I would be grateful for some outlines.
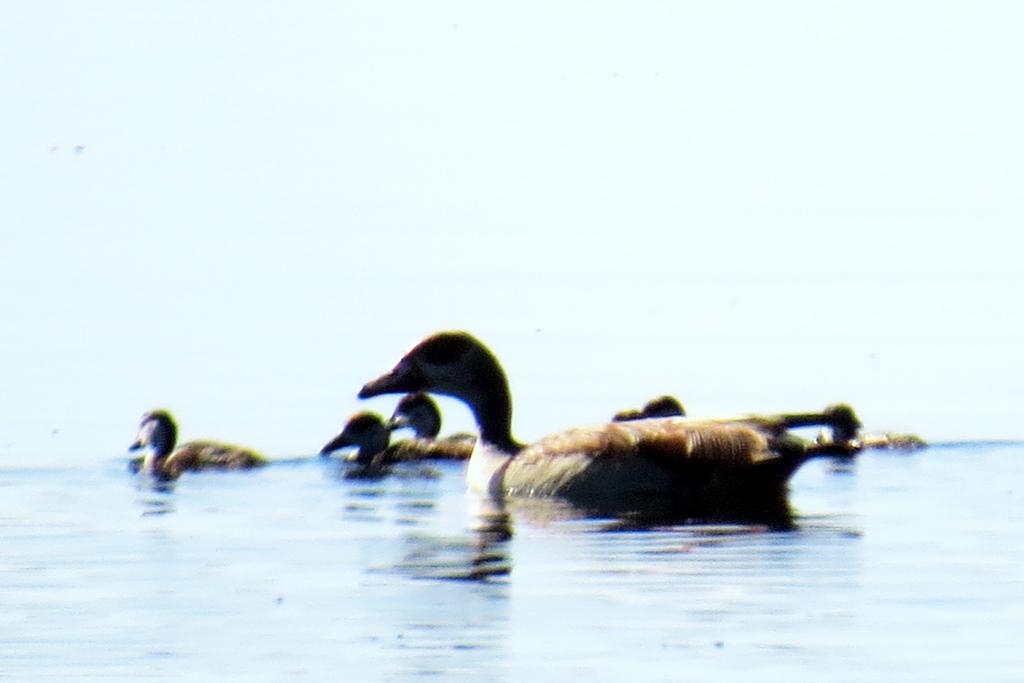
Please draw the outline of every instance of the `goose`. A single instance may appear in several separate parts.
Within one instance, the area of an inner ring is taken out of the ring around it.
[[[452,455],[442,445],[427,439],[406,439],[390,444],[391,429],[381,416],[374,412],[364,411],[355,414],[348,421],[342,431],[320,450],[320,457],[327,458],[335,451],[349,447],[358,447],[353,460],[360,466],[383,472],[387,466],[400,462],[409,462],[436,459],[452,459]]]
[[[418,447],[423,453],[423,457],[438,459],[469,460],[476,438],[473,434],[459,433],[438,439],[441,426],[440,411],[435,401],[428,395],[422,392],[417,392],[406,395],[400,400],[387,424],[391,430],[411,427],[416,437],[416,442],[408,442],[408,449]]]
[[[818,426],[828,427],[827,437],[818,436],[817,442],[822,445],[826,444],[847,445],[853,446],[854,451],[859,449],[859,435],[862,424],[851,406],[843,402],[827,406],[821,413],[786,413],[774,415],[761,415],[751,414],[722,418],[706,418],[704,422],[745,424],[774,435],[782,435],[794,428]]]
[[[151,410],[142,416],[136,441],[129,447],[129,451],[146,450],[145,455],[132,461],[130,466],[134,471],[163,480],[177,479],[183,472],[210,469],[230,470],[249,469],[265,465],[268,461],[264,456],[250,449],[230,444],[207,440],[191,441],[175,448],[177,437],[177,426],[171,414],[165,410]]]
[[[723,418],[702,418],[704,422],[746,424],[779,436],[793,428],[822,425],[831,428],[830,442],[848,443],[858,439],[859,431],[862,425],[853,408],[847,404],[840,403],[827,406],[822,413],[795,413],[772,415],[763,415],[749,414]],[[621,411],[613,416],[613,421],[637,420],[658,417],[685,416],[685,410],[680,402],[674,396],[664,395],[647,402],[641,410],[633,409]],[[826,443],[825,439],[819,436],[818,444]]]
[[[668,395],[663,395],[647,402],[642,409],[631,409],[620,411],[613,416],[612,421],[625,421],[661,417],[685,416],[686,412],[682,404],[675,397]]]
[[[675,417],[625,421],[572,429],[546,437],[526,446],[511,436],[511,396],[506,376],[496,356],[481,342],[464,331],[444,331],[429,336],[406,353],[392,369],[361,387],[359,398],[395,393],[427,391],[461,399],[474,415],[480,434],[467,467],[467,482],[470,489],[499,499],[521,497],[556,497],[601,513],[655,511],[690,517],[751,516],[785,501],[785,482],[808,458],[851,450],[852,444],[813,445],[786,433],[776,434],[745,423],[711,423]]]

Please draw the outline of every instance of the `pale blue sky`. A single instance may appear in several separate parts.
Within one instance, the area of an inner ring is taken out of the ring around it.
[[[1014,2],[515,2],[7,3],[0,22],[0,312],[3,316],[0,463],[114,458],[130,442],[139,413],[159,405],[177,413],[184,437],[218,436],[284,455],[313,452],[359,406],[354,392],[427,332],[451,326],[468,328],[493,346],[511,375],[518,434],[526,439],[673,392],[697,415],[812,408],[837,400],[853,401],[870,428],[918,431],[933,438],[1023,437],[1021,273],[1024,173],[1024,6]],[[451,427],[468,426],[465,410],[448,403]],[[382,397],[368,406],[387,412],[394,401]]]

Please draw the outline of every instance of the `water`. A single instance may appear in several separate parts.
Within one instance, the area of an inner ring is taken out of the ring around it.
[[[6,467],[0,474],[0,680],[476,680],[709,681],[794,678],[836,681],[1016,681],[1024,664],[1019,632],[1024,620],[1024,528],[1022,443],[964,443],[908,454],[866,453],[848,468],[825,462],[809,462],[791,482],[797,529],[785,532],[742,526],[671,526],[642,530],[574,517],[556,505],[523,505],[487,510],[464,494],[460,465],[414,468],[380,481],[346,480],[338,467],[311,459],[280,463],[256,472],[187,475],[168,491],[140,487],[117,458],[99,457],[52,469]]]

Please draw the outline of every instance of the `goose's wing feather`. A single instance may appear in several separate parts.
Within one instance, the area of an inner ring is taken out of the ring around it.
[[[250,449],[235,445],[212,441],[193,441],[182,445],[167,457],[164,468],[176,475],[184,471],[211,469],[247,469],[261,466],[267,463],[267,458]]]
[[[780,456],[772,450],[765,435],[744,425],[703,423],[679,418],[661,418],[577,428],[547,437],[527,447],[510,460],[503,475],[504,490],[509,494],[552,495],[585,491],[586,495],[605,496],[651,492],[666,492],[679,487],[698,485],[715,471],[735,469],[740,470],[779,460]]]
[[[775,434],[780,434],[788,429],[782,417],[765,415],[746,414],[730,417],[708,418],[700,419],[700,423],[706,424],[725,425],[729,424],[742,425],[755,430],[769,432]]]
[[[656,418],[625,422],[615,422],[598,426],[574,428],[542,439],[520,453],[516,458],[555,458],[576,453],[586,453],[595,459],[616,459],[642,457],[653,460],[669,468],[698,464],[722,466],[741,466],[750,465],[778,457],[771,449],[764,433],[743,424],[702,422],[681,418]]]

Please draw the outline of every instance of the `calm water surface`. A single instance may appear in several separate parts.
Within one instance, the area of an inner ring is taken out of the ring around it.
[[[345,480],[339,465],[310,460],[283,462],[253,473],[187,475],[166,492],[142,487],[125,472],[123,459],[99,457],[68,468],[0,468],[0,679],[9,680],[540,680],[643,681],[802,680],[869,681],[1020,681],[1023,668],[1024,559],[1024,444],[964,444],[937,446],[916,454],[868,453],[851,466],[811,462],[791,482],[797,529],[787,532],[740,526],[677,526],[627,530],[606,520],[576,519],[552,504],[487,510],[464,493],[460,466],[407,470],[382,481]]]

